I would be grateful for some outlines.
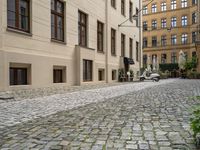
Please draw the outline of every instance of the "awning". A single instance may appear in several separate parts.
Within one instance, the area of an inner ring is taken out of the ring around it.
[[[128,64],[132,65],[135,64],[133,59],[132,58],[124,57],[124,64]]]

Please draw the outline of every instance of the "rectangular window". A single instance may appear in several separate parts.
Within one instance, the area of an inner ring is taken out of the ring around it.
[[[161,57],[161,63],[163,64],[167,63],[167,55],[166,54],[162,54]]]
[[[125,4],[125,0],[121,0],[121,14],[125,16],[125,7],[126,9]]]
[[[144,6],[143,9],[143,15],[148,14],[148,10],[147,6]]]
[[[87,18],[88,18],[87,14],[84,13],[80,11],[78,13],[78,34],[79,44],[80,46],[84,46],[87,47]]]
[[[152,4],[152,13],[156,13],[157,11],[157,5],[156,4]]]
[[[125,57],[125,35],[123,34],[121,34],[121,57]]]
[[[171,55],[171,63],[177,63],[177,59],[176,52],[172,52]]]
[[[187,0],[181,0],[181,6],[182,8],[187,7]]]
[[[133,19],[133,4],[130,0],[129,5],[129,19],[132,23]]]
[[[144,37],[143,40],[143,48],[147,48],[148,46],[148,42],[147,37]]]
[[[12,28],[26,32],[30,32],[30,1],[28,0],[7,0],[7,23],[9,28]]]
[[[152,20],[152,30],[153,30],[157,29],[157,20]]]
[[[192,43],[195,43],[196,41],[197,32],[192,32]]]
[[[140,9],[136,8],[136,14],[137,18],[135,19],[136,23],[136,27],[139,27],[139,10]]]
[[[105,75],[104,71],[105,73],[104,69],[99,69],[98,72],[98,80],[100,81],[104,81],[105,79]]]
[[[139,61],[139,42],[136,42],[136,61]]]
[[[154,36],[152,38],[152,47],[156,47],[157,45],[157,38],[158,37]]]
[[[147,64],[147,55],[145,55],[147,54],[143,55],[143,64],[145,68]]]
[[[65,83],[66,81],[66,67],[60,66],[53,66],[53,83]]]
[[[111,0],[111,6],[114,8],[116,8],[116,0]]]
[[[167,44],[167,40],[166,35],[162,35],[161,38],[161,46],[166,46]]]
[[[175,35],[171,35],[171,43],[172,45],[176,45],[177,43],[177,36]]]
[[[10,67],[10,85],[27,85],[28,83],[27,72],[27,68],[16,68]]]
[[[187,24],[187,16],[182,16],[182,26],[187,26],[188,22]]]
[[[147,31],[148,30],[148,26],[147,21],[144,21],[143,24],[143,31]]]
[[[177,25],[177,18],[176,17],[172,17],[171,20],[171,27],[176,27]]]
[[[131,37],[129,40],[129,57],[133,59],[133,39]]]
[[[161,2],[161,11],[166,11],[167,8],[166,3],[167,2],[163,2],[162,4]]]
[[[117,71],[116,70],[112,70],[112,80],[116,80],[117,75]]]
[[[197,0],[192,0],[192,5],[193,5],[197,4]]]
[[[171,8],[172,10],[176,9],[176,0],[171,0]]]
[[[112,29],[111,30],[111,53],[112,55],[116,55],[116,30]]]
[[[195,12],[193,13],[192,14],[192,24],[198,23],[197,22],[197,16]]]
[[[162,19],[161,20],[161,28],[166,28],[167,26],[167,22],[166,18]]]
[[[97,24],[97,51],[99,52],[103,52],[104,48],[104,24],[98,21]]]
[[[188,40],[188,35],[184,33],[183,35],[182,33],[181,40],[182,44],[187,44]]]
[[[85,82],[92,81],[92,80],[93,76],[92,78],[93,72],[93,62],[90,60],[83,60],[83,81]]]

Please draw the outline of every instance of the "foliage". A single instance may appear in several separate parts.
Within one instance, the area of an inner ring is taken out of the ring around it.
[[[187,77],[190,79],[200,79],[200,73],[196,72],[197,71],[188,70],[187,73]]]
[[[164,72],[168,70],[170,72],[176,70],[180,69],[179,68],[177,63],[172,64],[174,63],[171,63],[167,64],[159,64],[159,67],[162,72]]]
[[[190,126],[191,124],[191,129],[192,129],[194,133],[194,137],[196,137],[196,135],[200,133],[200,105],[196,107],[193,111],[193,113],[191,119],[190,118],[191,123]]]
[[[134,72],[131,68],[129,71],[130,73],[130,77],[134,77]]]
[[[197,58],[196,57],[192,57],[192,59],[191,60],[187,60],[185,64],[185,69],[187,70],[191,70],[197,68]]]

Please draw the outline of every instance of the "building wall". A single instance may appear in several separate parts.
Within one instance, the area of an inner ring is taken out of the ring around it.
[[[126,56],[129,57],[129,37],[133,38],[134,59],[135,61],[135,44],[137,40],[139,43],[139,28],[134,27],[124,28],[119,28],[118,25],[129,17],[129,1],[126,0],[126,17],[121,15],[121,6],[120,1],[117,0],[117,8],[115,9],[110,6],[110,0],[67,0],[69,1],[64,0],[65,4],[65,42],[63,43],[51,42],[51,23],[50,0],[31,1],[31,33],[23,33],[7,28],[7,0],[1,0],[0,3],[0,59],[0,90],[5,90],[27,88],[32,88],[53,86],[66,85],[76,85],[106,82],[117,82],[112,80],[111,73],[113,69],[119,70],[120,66],[121,44],[121,33],[126,34]],[[88,47],[86,51],[91,50],[92,56],[90,53],[83,55],[82,59],[86,58],[93,60],[93,82],[83,82],[81,73],[82,63],[77,54],[78,49],[85,49],[78,46],[78,9],[88,14]],[[9,69],[10,63],[29,64],[31,67],[31,84],[24,86],[9,86]],[[58,84],[53,84],[53,66],[66,66],[66,83]],[[104,53],[97,53],[97,21],[98,20],[104,23]],[[117,51],[116,57],[111,56],[110,33],[111,27],[116,29],[117,39],[116,43]],[[98,81],[98,71],[99,67],[105,69],[105,81]],[[133,2],[134,14],[137,6],[139,9],[139,0]],[[139,70],[139,62],[134,61],[137,63],[132,67],[135,71],[135,72]],[[135,26],[135,20],[132,24],[129,20],[125,25],[130,25]]]
[[[143,51],[144,55],[150,56],[150,57],[155,54],[156,54],[158,58],[158,62],[161,63],[161,54],[167,54],[167,63],[171,63],[171,53],[174,52],[176,53],[177,59],[178,60],[179,53],[181,50],[187,53],[188,58],[191,59],[192,55],[193,54],[191,53],[196,51],[195,43],[192,43],[192,33],[193,31],[197,31],[197,22],[196,24],[192,24],[192,13],[197,11],[197,5],[192,5],[192,1],[188,0],[188,7],[184,8],[181,8],[181,0],[177,0],[177,9],[173,10],[171,10],[171,0],[165,0],[167,4],[167,11],[161,12],[161,4],[163,1],[158,0],[154,0],[148,7],[148,13],[147,15],[143,15],[143,21],[147,21],[148,23],[148,27],[151,27],[152,22],[153,18],[157,20],[157,25],[158,29],[156,30],[151,30],[151,28],[147,29],[150,31],[143,31],[143,37],[147,37],[148,39],[148,46],[147,48],[143,48]],[[181,41],[181,36],[184,32],[188,34],[188,43],[186,44],[182,44]],[[171,24],[171,18],[176,16],[177,20],[177,27],[170,30]],[[185,15],[187,16],[187,20],[188,26],[184,27],[182,27],[181,21],[181,17],[183,16]],[[167,46],[161,46],[161,36],[166,34],[167,38]],[[167,21],[167,28],[165,29],[161,29],[161,19],[166,17]],[[176,33],[177,37],[177,44],[175,45],[171,45],[171,35]],[[152,47],[152,36],[157,36],[157,40],[158,42],[156,47]],[[152,4],[157,4],[157,13],[151,13],[151,8]],[[147,5],[150,1],[151,0],[143,0],[143,6]]]

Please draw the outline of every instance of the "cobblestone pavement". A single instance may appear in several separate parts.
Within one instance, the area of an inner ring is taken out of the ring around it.
[[[0,149],[12,149],[16,150],[27,149],[35,149],[74,150],[78,149],[81,150],[126,150],[130,149],[165,150],[170,150],[174,149],[178,150],[196,150],[189,126],[190,110],[193,106],[200,103],[200,100],[189,98],[200,95],[200,80],[178,80],[164,80],[159,83],[147,82],[130,84],[104,88],[71,93],[35,99],[29,100],[24,100],[16,102],[0,104],[0,118],[2,127],[0,129]],[[24,116],[21,114],[29,114],[31,117]],[[71,98],[74,102],[69,108],[68,105],[72,103]],[[80,96],[77,100],[74,95]],[[13,121],[20,122],[14,125]],[[71,103],[67,103],[68,99]],[[17,115],[21,116],[18,119]],[[38,107],[37,111],[34,109]],[[32,114],[29,113],[33,110]],[[52,108],[52,114],[50,112]],[[39,117],[35,119],[32,118]]]

